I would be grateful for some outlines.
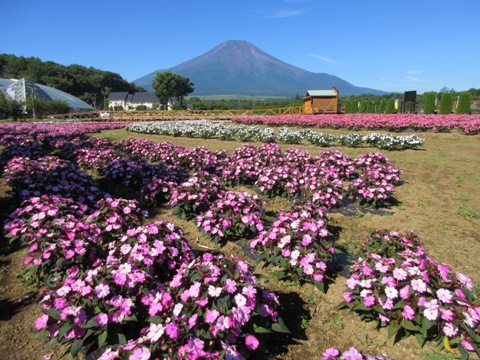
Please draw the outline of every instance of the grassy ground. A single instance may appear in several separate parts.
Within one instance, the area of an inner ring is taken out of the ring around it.
[[[399,204],[386,210],[387,214],[366,213],[358,212],[353,216],[347,216],[331,211],[329,224],[338,231],[338,244],[353,253],[358,252],[361,242],[374,228],[385,228],[399,230],[413,229],[424,240],[427,253],[437,261],[449,264],[455,269],[473,278],[477,285],[476,290],[480,295],[480,269],[479,265],[480,238],[480,136],[467,136],[457,133],[442,134],[420,133],[426,140],[422,149],[383,153],[391,159],[393,165],[403,170],[404,184],[394,190]],[[377,331],[373,324],[361,322],[356,314],[336,309],[342,298],[346,278],[339,277],[329,286],[326,293],[320,293],[314,286],[280,283],[270,276],[269,269],[258,268],[257,272],[265,276],[264,285],[278,292],[284,307],[282,315],[294,335],[286,339],[273,340],[267,345],[273,354],[269,359],[295,359],[318,358],[325,349],[332,346],[345,350],[352,346],[375,355],[383,354],[396,359],[455,359],[454,355],[438,352],[430,344],[421,350],[414,339],[407,339],[395,345],[388,341],[386,330]],[[38,358],[42,344],[34,336],[25,333],[38,315],[39,305],[25,302],[25,306],[15,307],[13,313],[0,318],[0,334],[13,333],[12,337],[1,336],[0,349],[16,355],[6,357],[13,359]],[[21,269],[21,252],[2,253],[1,264],[0,304],[7,312],[16,298],[29,296],[29,289],[17,282],[13,275]],[[212,150],[225,150],[229,152],[241,146],[240,142],[183,138],[129,133],[123,130],[113,130],[94,135],[116,141],[130,137],[151,139],[159,142],[166,141],[189,147],[204,146]],[[193,222],[178,219],[167,209],[161,209],[151,221],[162,218],[174,222],[188,232],[188,238],[194,247],[215,249],[228,253],[242,254],[241,246],[234,244],[228,244],[222,248],[214,245],[198,231]],[[335,146],[327,149],[337,149],[353,157],[365,153],[379,150],[365,147],[355,149],[339,146]],[[277,211],[288,203],[284,198],[268,202],[268,210]],[[315,155],[325,149],[310,145],[294,145]],[[328,129],[324,131],[336,136],[348,132]],[[5,204],[5,190],[3,186],[0,197]],[[281,145],[285,149],[292,145]]]

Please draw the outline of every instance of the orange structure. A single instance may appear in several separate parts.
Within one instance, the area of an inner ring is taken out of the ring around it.
[[[338,90],[334,87],[332,87],[331,90],[308,90],[305,97],[303,99],[303,113],[308,114],[333,113],[338,113],[339,109],[338,104],[339,94]]]

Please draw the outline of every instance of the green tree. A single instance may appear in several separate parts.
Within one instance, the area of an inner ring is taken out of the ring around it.
[[[383,98],[380,102],[380,107],[379,105],[378,113],[385,113],[386,108],[387,104],[387,103],[386,99]]]
[[[173,98],[179,98],[181,103],[183,102],[183,98],[193,91],[193,85],[188,78],[175,74],[170,71],[163,72],[157,72],[154,78],[151,86],[155,89],[155,93],[165,110],[168,109],[168,103],[172,102]]]
[[[23,112],[23,104],[17,101],[13,100],[6,96],[0,91],[0,117],[12,117],[14,121],[15,120],[21,116]]]
[[[424,114],[433,114],[435,111],[435,102],[436,94],[432,92],[425,94],[425,101]]]
[[[383,112],[386,114],[393,114],[395,111],[395,100],[393,98],[389,98],[391,99],[388,99],[385,111]]]
[[[459,100],[456,111],[457,114],[470,114],[471,112],[471,94],[468,92],[461,92],[459,96]]]
[[[451,92],[443,92],[440,103],[439,113],[442,114],[451,114],[453,106],[453,101]]]

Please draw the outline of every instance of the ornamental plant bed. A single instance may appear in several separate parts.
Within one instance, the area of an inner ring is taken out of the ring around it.
[[[365,253],[362,247],[363,239],[375,228],[403,229],[412,228],[424,239],[426,252],[439,263],[449,264],[452,268],[473,278],[472,284],[477,284],[479,276],[475,257],[466,255],[478,250],[478,194],[475,190],[478,185],[480,167],[479,160],[475,155],[479,150],[478,138],[457,134],[439,134],[425,133],[425,149],[421,151],[389,152],[384,154],[389,162],[385,164],[404,171],[400,174],[401,184],[393,177],[394,193],[397,201],[387,209],[392,216],[379,216],[373,213],[360,213],[347,217],[339,213],[329,213],[325,222],[336,246],[358,255]],[[236,277],[248,268],[241,265],[243,260],[236,260],[237,265],[224,263],[233,255],[242,255],[241,247],[232,242],[220,247],[203,235],[191,220],[182,220],[173,214],[164,196],[151,196],[148,202],[159,200],[152,208],[159,207],[158,218],[144,218],[142,214],[135,215],[133,203],[122,202],[111,204],[94,193],[76,198],[77,202],[93,208],[99,205],[99,213],[90,218],[93,222],[81,222],[84,226],[74,228],[86,238],[91,238],[100,223],[101,233],[109,232],[101,240],[100,245],[108,245],[116,235],[116,231],[125,233],[125,247],[111,247],[112,271],[98,278],[93,291],[99,299],[105,299],[105,308],[110,307],[117,320],[138,321],[148,314],[151,303],[147,294],[143,303],[131,303],[125,299],[120,302],[112,299],[112,290],[130,283],[133,293],[152,280],[141,276],[148,273],[149,263],[136,255],[132,260],[137,261],[135,277],[124,283],[122,275],[124,271],[123,265],[130,262],[127,249],[134,244],[133,239],[139,240],[141,244],[155,237],[155,227],[160,230],[165,222],[176,223],[189,232],[185,235],[171,225],[168,232],[184,238],[192,247],[196,244],[205,251],[207,246],[215,258],[199,256],[195,261],[183,261],[184,266],[189,266],[180,273],[190,279],[184,283],[180,277],[169,283],[172,298],[178,297],[178,304],[164,313],[156,313],[159,319],[163,316],[169,320],[157,322],[150,320],[150,325],[138,328],[146,337],[136,344],[127,341],[121,350],[112,347],[110,354],[122,351],[133,358],[141,358],[158,351],[167,352],[165,340],[176,339],[190,327],[198,330],[197,335],[210,330],[206,325],[216,324],[219,329],[218,336],[229,337],[218,321],[222,315],[215,296],[219,284],[204,288],[195,283],[199,272],[204,274],[215,269],[206,270],[201,267],[202,261],[238,270],[238,275],[227,276],[231,281],[221,283],[225,288],[224,296],[230,294],[238,308],[251,301],[247,284]],[[407,338],[394,345],[386,329],[376,330],[375,324],[362,322],[357,315],[337,308],[345,288],[346,279],[338,275],[325,285],[325,293],[319,291],[314,283],[293,276],[277,278],[272,275],[273,266],[257,267],[259,285],[277,294],[279,306],[278,313],[283,322],[271,328],[279,334],[271,337],[259,334],[271,325],[261,322],[269,319],[262,316],[262,312],[248,314],[254,319],[258,314],[263,320],[244,321],[241,334],[233,343],[230,335],[229,344],[225,347],[220,343],[202,341],[204,347],[197,341],[205,335],[198,335],[190,341],[186,338],[178,356],[210,353],[215,356],[225,356],[239,352],[244,356],[253,351],[257,358],[282,359],[319,358],[323,353],[325,358],[338,358],[342,355],[356,356],[357,352],[375,355],[379,358],[418,359],[435,356],[448,358],[448,351],[436,356],[437,350],[428,342],[423,349],[417,345],[415,338]],[[201,142],[205,149],[198,149],[198,140],[188,139],[184,142],[176,138],[155,136],[142,136],[163,144],[161,148],[169,148],[164,157],[167,168],[155,169],[144,166],[141,170],[146,181],[158,182],[167,171],[178,175],[164,180],[172,186],[177,186],[186,180],[181,170],[186,165],[199,164],[199,158],[203,159],[200,167],[212,174],[223,174],[226,170],[232,175],[224,186],[243,184],[253,188],[262,174],[255,172],[259,162],[246,161],[252,153],[261,149],[260,153],[265,154],[259,163],[272,165],[273,156],[285,156],[292,161],[299,160],[304,168],[310,169],[311,164],[321,160],[315,158],[324,150],[314,146],[297,145],[295,151],[287,149],[291,146],[269,147],[256,142],[250,147],[243,148],[241,143],[212,140]],[[27,250],[21,254],[16,250],[15,243],[7,247],[5,238],[3,242],[3,269],[6,276],[2,276],[2,304],[8,310],[4,312],[6,319],[0,323],[0,331],[11,334],[8,339],[2,337],[0,349],[15,353],[15,358],[37,358],[43,345],[35,336],[29,337],[25,331],[35,325],[39,330],[55,326],[55,313],[43,315],[38,306],[32,308],[31,303],[41,300],[11,275],[21,272],[23,258]],[[103,339],[102,324],[106,327],[104,312],[87,306],[83,310],[66,314],[71,325],[65,325],[61,331],[63,336],[81,334],[84,328],[92,336]],[[338,181],[351,182],[360,178],[361,166],[367,166],[375,149],[364,147],[353,149],[337,147],[345,155],[352,159],[360,159],[350,165],[347,157],[343,168],[336,176],[328,175],[329,184]],[[289,208],[294,198],[308,195],[300,189],[291,195],[282,189],[280,198],[274,193],[259,193],[265,200],[264,209],[269,216],[281,213],[292,214],[295,210]],[[1,201],[11,207],[3,212],[3,218],[20,206],[22,179],[32,180],[13,168],[6,168],[8,162],[2,162],[2,168],[7,170],[10,182],[15,188],[15,197],[6,198],[11,188],[3,183],[4,196]],[[137,176],[138,166],[125,167],[125,176],[117,179],[121,182],[129,180],[128,187],[135,187],[140,199],[147,193],[143,190],[146,184]],[[47,152],[59,146],[55,151],[64,160],[73,160],[78,157],[72,155],[72,146],[58,143],[50,136]],[[225,156],[237,150],[238,160],[247,165],[239,178],[230,168]],[[68,284],[63,283],[48,299],[43,298],[43,303],[61,306]],[[81,180],[81,184],[87,184],[90,172],[85,178],[73,167],[63,180],[61,189],[73,189],[69,182],[72,178]],[[184,309],[194,309],[197,300],[210,305],[216,304],[218,316],[212,307],[194,317]],[[103,131],[102,136],[126,140],[132,133],[127,134],[122,130]],[[256,298],[259,303],[269,304],[267,308],[272,309],[276,300],[268,296]],[[308,228],[303,229],[300,242],[308,246],[313,233],[304,233]],[[90,310],[96,319],[87,326],[82,327],[84,317]],[[122,218],[132,222],[141,221],[144,225],[136,225],[124,231]],[[188,156],[178,157],[173,150],[182,145],[190,145],[184,151]],[[51,163],[42,162],[45,155],[36,150],[35,166]],[[130,156],[124,147],[120,146],[118,154],[123,158],[128,157],[132,160],[140,160]],[[190,314],[188,323],[171,322],[183,314]],[[127,309],[138,309],[139,319],[131,319]],[[59,272],[69,262],[62,261],[53,267]],[[61,228],[63,232],[58,232],[58,237],[68,239],[70,233]],[[78,211],[64,214],[71,216],[83,216],[81,205]],[[310,172],[310,178],[322,179],[325,174]],[[95,191],[105,192],[105,177]],[[72,281],[79,273],[72,272],[63,281]],[[54,359],[62,355],[62,344],[53,354]],[[308,275],[310,271],[307,265],[316,264],[306,260],[302,263]],[[71,251],[83,253],[83,247],[78,243]],[[126,334],[127,339],[132,339],[132,332],[136,331],[134,325]],[[82,261],[83,266],[91,267],[88,256]],[[290,330],[291,335],[281,335],[281,331],[285,331],[283,324]],[[46,183],[45,189],[54,189],[54,185]],[[140,146],[146,149],[151,143],[144,142]],[[96,245],[86,250],[85,254],[90,254]],[[49,272],[49,267],[42,267],[41,272]],[[473,286],[473,295],[478,294],[478,288]],[[107,332],[106,343],[112,343],[111,339]],[[21,131],[29,131],[27,126],[22,125]],[[48,196],[58,196],[56,189]],[[42,136],[41,131],[35,134],[36,139]],[[189,254],[187,247],[182,250],[183,254]],[[382,206],[387,205],[373,203],[369,206]],[[46,222],[40,212],[37,217]],[[113,194],[112,199],[118,198],[120,194]],[[78,159],[86,159],[84,152]],[[243,323],[242,317],[238,317],[239,324]],[[21,214],[27,216],[29,208]],[[320,231],[318,235],[323,238],[324,233]],[[219,250],[225,255],[217,256]],[[155,293],[163,294],[161,288]],[[159,249],[157,244],[150,248]],[[80,343],[76,341],[77,351]],[[373,178],[376,171],[372,168]],[[51,291],[47,288],[44,295]],[[104,168],[99,167],[98,174]],[[270,238],[267,231],[264,236]],[[318,222],[318,229],[323,229]],[[452,239],[447,244],[446,238]],[[301,264],[300,251],[298,259]],[[208,294],[205,298],[202,291]],[[267,222],[267,230],[271,228]]]

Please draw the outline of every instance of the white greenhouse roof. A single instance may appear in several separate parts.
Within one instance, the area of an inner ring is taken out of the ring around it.
[[[67,102],[69,108],[81,110],[93,110],[93,107],[76,97],[60,90],[44,85],[34,83],[24,78],[19,80],[15,79],[0,79],[0,90],[12,99],[21,102],[25,102],[26,97],[34,97],[43,99],[49,101],[59,100]]]

